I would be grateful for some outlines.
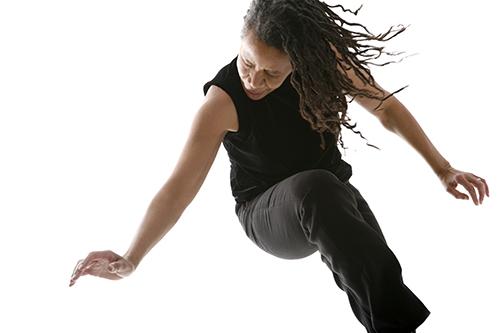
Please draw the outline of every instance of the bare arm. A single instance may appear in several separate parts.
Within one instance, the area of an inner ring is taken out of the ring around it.
[[[395,97],[391,95],[384,103],[384,107],[379,119],[385,128],[402,138],[422,156],[440,180],[447,192],[454,196],[455,198],[468,200],[470,198],[466,194],[456,189],[459,183],[465,188],[472,198],[475,205],[481,204],[486,194],[489,196],[489,189],[486,180],[473,173],[459,170],[452,167],[448,161],[444,158],[433,144],[417,121],[404,105]],[[375,102],[366,99],[359,103],[367,108]]]
[[[374,95],[386,98],[380,105],[380,100],[374,98],[370,98],[360,95],[356,96],[354,100],[377,118],[386,129],[400,136],[422,156],[438,176],[443,172],[450,167],[449,162],[443,157],[432,143],[416,120],[403,104],[393,95],[389,97],[390,93],[388,92],[375,82],[374,83],[378,90],[364,83],[355,73],[354,69],[350,66],[346,65],[341,55],[332,44],[330,44],[333,51],[336,53],[338,62],[338,69],[346,75],[351,80],[353,85],[359,89],[368,90]],[[363,71],[365,70],[359,67],[359,70]],[[378,106],[377,111],[374,110]]]
[[[231,107],[234,107],[229,97],[217,87],[211,87],[207,95],[206,100],[197,113],[193,121],[189,136],[174,170],[169,178],[153,199],[148,208],[136,235],[124,257],[137,266],[145,255],[151,250],[176,223],[185,209],[195,197],[202,185],[216,156],[225,133],[233,125],[235,112],[232,112]]]
[[[381,102],[376,99],[372,99],[362,96],[356,96],[355,101],[378,118],[382,125],[388,130],[396,134],[402,138],[422,156],[438,177],[450,167],[450,163],[444,158],[433,144],[417,121],[406,107],[393,95],[384,100],[377,112],[373,110]],[[361,80],[356,77],[352,80],[359,86],[364,86]],[[384,97],[391,94],[375,83],[384,93]],[[375,89],[371,91],[375,94]],[[382,93],[376,93],[380,96]]]
[[[432,143],[422,128],[417,121],[404,105],[396,98],[391,96],[390,101],[384,111],[384,123],[385,128],[401,137],[423,157],[437,176],[439,176],[450,167],[450,163],[444,158]]]
[[[478,176],[472,173],[458,170],[452,167],[448,161],[443,157],[427,136],[422,128],[417,121],[404,105],[393,95],[389,97],[389,93],[374,81],[374,83],[378,90],[365,84],[355,73],[352,67],[346,70],[347,66],[342,66],[342,57],[331,43],[332,50],[337,54],[339,70],[345,73],[355,86],[360,89],[368,89],[373,94],[377,96],[386,98],[379,107],[379,99],[362,96],[357,96],[354,100],[379,119],[381,123],[385,128],[401,137],[423,157],[441,181],[447,191],[457,199],[467,199],[470,197],[456,189],[457,185],[461,184],[469,193],[476,205],[481,204],[486,193],[489,197],[489,190],[485,179]],[[478,194],[475,193],[477,188]]]

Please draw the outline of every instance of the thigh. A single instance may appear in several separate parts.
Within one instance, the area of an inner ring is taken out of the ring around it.
[[[317,247],[308,240],[309,232],[300,221],[303,195],[313,184],[324,180],[326,184],[334,178],[333,185],[340,182],[333,173],[325,174],[326,170],[306,170],[293,175],[272,186],[252,200],[237,206],[236,211],[238,218],[248,237],[261,249],[275,256],[286,259],[298,259],[306,257],[316,252]],[[364,220],[380,237],[386,243],[385,238],[375,216],[366,201],[357,188],[347,180],[342,187],[348,189],[356,200],[355,204]]]
[[[303,173],[297,173],[277,183],[253,199],[239,206],[237,210],[237,214],[240,222],[245,231],[246,235],[260,248],[266,252],[280,258],[287,259],[298,259],[306,257],[316,252],[318,248],[309,242],[306,236],[307,232],[301,225],[299,218],[301,201],[294,187],[298,186],[297,178]]]

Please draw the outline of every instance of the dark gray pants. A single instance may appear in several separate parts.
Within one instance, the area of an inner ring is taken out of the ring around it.
[[[235,210],[247,236],[259,247],[270,254],[285,259],[300,259],[319,251],[322,260],[332,272],[336,283],[347,294],[350,305],[356,317],[369,333],[408,333],[419,327],[431,313],[411,290],[402,282],[401,267],[395,255],[388,246],[376,219],[360,192],[348,181],[344,183],[337,178],[334,173],[323,169],[314,169],[297,173],[274,185],[250,201],[236,204]]]

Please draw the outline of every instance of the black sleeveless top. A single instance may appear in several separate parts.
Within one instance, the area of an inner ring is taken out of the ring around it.
[[[231,163],[230,176],[230,184],[236,203],[241,203],[252,199],[276,183],[298,172],[310,169],[326,169],[331,171],[341,180],[345,182],[352,176],[351,165],[341,159],[341,155],[331,133],[325,132],[324,137],[329,146],[325,151],[320,148],[321,139],[320,134],[314,131],[306,120],[302,118],[299,112],[299,95],[290,83],[290,74],[281,86],[261,99],[256,101],[251,99],[246,95],[239,77],[236,63],[237,57],[221,69],[213,79],[205,84],[203,88],[205,96],[211,85],[216,85],[225,91],[231,98],[237,111],[239,126],[238,132],[227,132],[224,137],[223,143]]]

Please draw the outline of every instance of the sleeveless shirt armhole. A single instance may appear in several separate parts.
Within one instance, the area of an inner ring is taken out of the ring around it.
[[[238,121],[238,130],[237,132],[227,131],[226,136],[235,136],[235,135],[241,138],[245,138],[248,134],[246,124],[247,122],[243,115],[241,110],[235,106],[237,105],[237,104],[235,99],[231,93],[231,92],[222,85],[217,83],[218,82],[211,81],[207,82],[203,87],[204,93],[206,95],[210,86],[214,85],[225,91],[228,94],[232,101],[237,113]]]

